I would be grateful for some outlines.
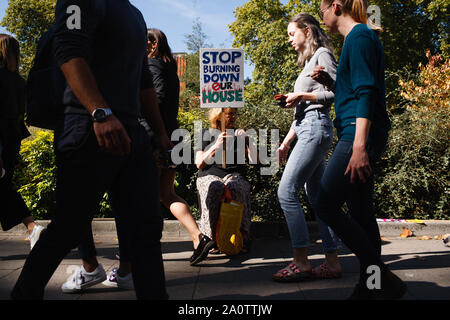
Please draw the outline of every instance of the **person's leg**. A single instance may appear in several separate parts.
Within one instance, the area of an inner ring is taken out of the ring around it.
[[[78,247],[78,252],[83,264],[84,269],[88,272],[93,272],[97,268],[99,264],[97,258],[97,254],[94,241],[92,230],[92,225],[90,225],[85,236],[82,239]]]
[[[11,295],[12,299],[43,299],[44,291],[46,285],[61,261],[71,249],[77,246],[88,229],[92,219],[91,215],[97,207],[110,182],[117,173],[119,159],[111,158],[99,150],[95,136],[92,130],[92,123],[89,116],[84,118],[80,116],[67,115],[64,120],[64,125],[61,131],[57,130],[55,134],[55,150],[57,163],[56,207],[54,217],[28,257]]]
[[[13,178],[16,160],[20,149],[20,143],[8,142],[4,142],[2,153],[3,167],[6,172],[5,176],[0,181],[0,192],[2,200],[0,214],[0,222],[3,230],[6,231],[23,222],[30,234],[36,225],[30,212],[23,199],[18,192],[14,190],[12,182]]]
[[[131,273],[131,241],[130,236],[126,228],[125,229],[121,220],[126,213],[122,213],[120,211],[127,212],[127,209],[123,202],[119,201],[115,201],[114,197],[111,193],[111,197],[113,206],[113,214],[115,218],[117,234],[119,241],[119,267],[117,270],[117,272],[120,277],[124,277]]]
[[[294,262],[301,270],[310,271],[311,266],[307,256],[307,248],[310,242],[308,229],[304,214],[299,199],[299,191],[309,180],[309,198],[314,199],[316,192],[315,188],[313,184],[314,179],[320,179],[320,170],[326,155],[330,147],[332,137],[331,124],[328,117],[320,117],[318,112],[311,112],[299,123],[294,127],[298,140],[290,155],[281,179],[278,191],[278,197],[280,205],[284,212],[290,233],[293,250]]]
[[[351,200],[367,198],[366,191],[367,187],[361,184],[357,186],[350,183],[349,177],[344,175],[352,152],[353,141],[339,141],[333,154],[329,161],[322,178],[320,188],[316,202],[316,208],[318,217],[330,226],[348,248],[358,257],[361,267],[361,284],[367,279],[366,268],[371,265],[383,266],[379,252],[374,246],[370,237],[365,229],[357,222],[362,218],[354,218],[369,214],[365,210],[366,206],[353,204]],[[349,207],[353,209],[350,215],[343,214],[342,207],[344,202],[350,203]]]
[[[337,250],[341,247],[340,240],[335,234],[334,231],[319,218],[316,213],[316,209],[314,212],[319,231],[322,241],[323,250],[325,254],[325,261],[326,269],[335,274],[340,275],[342,271],[342,268],[339,262]],[[321,178],[325,169],[325,160],[323,160],[316,169],[313,174],[308,180],[306,184],[306,191],[308,198],[309,202],[314,205],[320,185]],[[315,269],[315,271],[320,271],[323,266],[320,266]]]
[[[220,212],[221,199],[225,190],[225,186],[219,177],[212,175],[208,175],[203,177],[199,177],[197,180],[197,189],[199,193],[199,197],[201,209],[201,218],[199,224],[200,231],[205,235],[212,239],[215,239],[216,227],[219,218]]]
[[[130,260],[135,291],[137,299],[147,299],[162,300],[168,298],[165,283],[164,267],[162,258],[161,243],[163,224],[163,219],[160,211],[159,190],[158,176],[149,138],[143,127],[137,126],[127,126],[127,131],[132,141],[131,152],[118,177],[114,182],[110,190],[113,208],[117,213],[119,218],[118,222],[123,231],[121,234],[126,234],[129,238]],[[123,237],[119,237],[119,243],[122,242]]]
[[[189,206],[186,201],[175,193],[174,184],[175,179],[176,171],[172,169],[160,168],[159,174],[160,190],[160,195],[161,201],[165,207],[167,207],[175,217],[188,231],[192,239],[194,245],[194,249],[198,247],[199,241],[199,237],[201,233],[197,224],[193,217],[191,212]]]

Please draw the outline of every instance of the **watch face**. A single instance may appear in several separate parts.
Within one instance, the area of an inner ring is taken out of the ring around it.
[[[95,121],[101,121],[105,119],[107,115],[106,111],[102,109],[99,109],[95,110],[95,111],[93,115]]]

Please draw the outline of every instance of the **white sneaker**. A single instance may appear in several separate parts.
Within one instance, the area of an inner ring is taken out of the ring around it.
[[[61,288],[64,293],[74,293],[79,292],[87,288],[95,285],[102,282],[106,279],[106,274],[101,264],[99,264],[97,268],[91,273],[86,272],[83,266],[78,267],[75,273],[63,284]]]
[[[32,250],[34,246],[37,242],[42,232],[45,228],[39,225],[36,225],[33,229],[29,236],[28,237],[29,242],[30,240],[30,245],[31,249],[29,250]]]
[[[132,274],[130,273],[124,277],[120,277],[117,272],[119,268],[113,268],[111,272],[109,274],[107,278],[102,284],[109,287],[113,287],[121,289],[132,290],[134,289],[134,285],[133,281]]]

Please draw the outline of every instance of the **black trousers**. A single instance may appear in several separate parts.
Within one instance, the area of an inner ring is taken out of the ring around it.
[[[325,223],[329,225],[346,246],[356,255],[360,263],[360,283],[364,285],[369,275],[367,271],[369,266],[374,265],[385,268],[381,258],[381,242],[379,230],[373,206],[374,176],[368,177],[366,183],[360,182],[356,184],[351,184],[349,175],[344,175],[353,152],[353,141],[340,140],[337,145],[328,163],[322,178],[319,192],[315,206],[317,214]],[[372,166],[381,156],[385,148],[385,142],[377,145],[368,145],[367,150]],[[348,215],[343,212],[342,207],[345,202],[349,210]]]
[[[6,174],[4,178],[0,180],[0,222],[3,230],[6,231],[21,223],[23,219],[31,215],[24,201],[18,192],[13,187],[12,180],[15,166],[20,148],[20,140],[14,139],[18,141],[3,141],[4,145],[3,144],[2,156],[3,164]]]
[[[132,141],[130,154],[126,156],[116,156],[103,152],[98,146],[90,116],[84,115],[66,114],[60,127],[55,132],[55,149],[57,165],[56,206],[55,216],[29,255],[11,295],[12,299],[44,299],[44,289],[57,267],[70,250],[78,246],[88,234],[92,218],[92,213],[96,211],[103,195],[107,190],[112,196],[112,205],[120,214],[120,226],[129,237],[130,241],[132,271],[137,299],[167,299],[164,270],[160,240],[162,235],[163,219],[159,209],[159,185],[157,172],[148,135],[143,127],[135,120],[122,121]]]

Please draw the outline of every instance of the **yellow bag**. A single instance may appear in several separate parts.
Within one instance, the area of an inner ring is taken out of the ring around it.
[[[219,218],[216,229],[216,243],[219,250],[223,253],[230,256],[239,254],[243,247],[243,238],[240,229],[244,208],[244,204],[236,201],[232,200],[228,188],[227,188],[221,205]]]

